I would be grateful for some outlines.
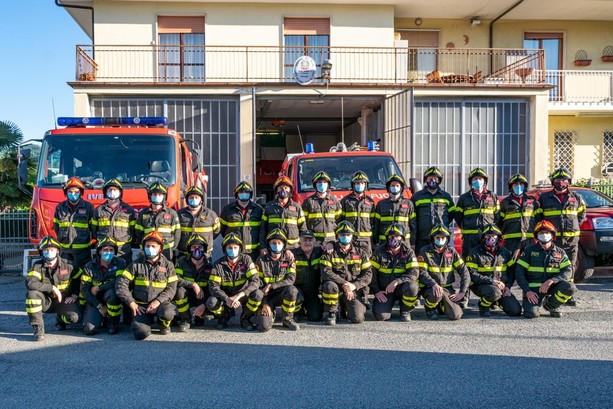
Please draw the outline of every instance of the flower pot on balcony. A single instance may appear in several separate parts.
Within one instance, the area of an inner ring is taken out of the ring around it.
[[[603,55],[601,58],[603,62],[613,62],[613,55]]]
[[[592,60],[591,59],[588,59],[584,60],[574,60],[574,62],[573,62],[575,66],[580,67],[587,66],[591,65]]]

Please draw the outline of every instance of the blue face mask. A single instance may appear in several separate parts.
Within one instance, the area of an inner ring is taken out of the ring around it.
[[[241,201],[246,202],[250,200],[251,198],[251,193],[247,192],[242,192],[238,194],[238,199]]]
[[[188,201],[188,206],[191,208],[197,208],[201,203],[201,199],[199,198],[189,198]]]
[[[472,184],[471,184],[474,189],[480,190],[484,185],[484,181],[479,179],[474,179],[476,180],[473,180]]]
[[[440,239],[436,239],[435,237],[434,242],[435,246],[441,248],[439,247],[443,247],[447,242],[447,240],[446,238]]]
[[[319,193],[323,193],[327,191],[328,189],[328,184],[324,182],[319,182],[317,183],[316,184],[316,188]]]
[[[350,235],[341,235],[343,236],[339,236],[339,242],[344,245],[346,245],[350,244],[352,240],[352,236]]]
[[[520,184],[520,185],[513,186],[513,191],[515,195],[520,196],[524,193],[525,190],[524,186]]]
[[[354,184],[354,191],[357,193],[363,193],[365,191],[366,185],[364,184]]]
[[[104,251],[100,253],[100,257],[103,261],[108,262],[110,262],[113,258],[115,253],[111,252]]]
[[[159,253],[159,249],[157,248],[146,247],[144,251],[147,258],[151,259],[157,257],[157,256]]]
[[[239,250],[238,249],[230,248],[226,248],[226,251],[225,251],[228,258],[232,259],[237,258],[239,254]]]
[[[280,254],[283,250],[283,244],[270,244],[269,246],[272,253],[276,254]]]
[[[67,196],[68,200],[72,203],[76,203],[79,199],[80,197],[80,193],[68,193]]]
[[[399,186],[390,186],[389,191],[391,194],[396,195],[401,192],[401,187]]]
[[[43,251],[43,258],[47,261],[54,261],[58,254],[58,251],[55,249],[46,249],[44,250]]]
[[[151,202],[154,204],[158,205],[162,204],[164,200],[164,196],[162,195],[152,195],[151,198]]]

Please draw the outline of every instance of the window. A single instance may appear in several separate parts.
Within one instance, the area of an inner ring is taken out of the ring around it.
[[[547,83],[556,86],[549,91],[550,100],[559,100],[563,94],[562,89],[563,85],[562,80],[562,75],[556,71],[563,70],[563,33],[550,33],[528,32],[524,34],[524,48],[533,49],[545,49],[545,66]]]
[[[603,136],[602,151],[602,176],[613,177],[613,131],[605,131]]]
[[[158,52],[159,64],[159,80],[163,82],[204,82],[205,69],[204,64],[205,43],[204,28],[204,17],[191,16],[187,17],[167,17],[159,16],[158,20],[159,46]]]
[[[323,61],[330,58],[329,48],[330,42],[330,26],[328,18],[285,18],[284,23],[285,67],[285,81],[293,81],[293,67],[294,63],[300,56],[307,55],[313,58],[319,70]]]
[[[576,132],[572,131],[555,131],[554,136],[554,145],[553,166],[553,170],[561,167],[566,168],[572,173],[574,168],[574,150],[576,142]]]
[[[401,40],[407,40],[409,49],[409,61],[408,72],[417,72],[417,75],[411,73],[410,78],[424,78],[429,73],[437,69],[437,52],[436,50],[439,46],[439,31],[421,30],[400,30]]]

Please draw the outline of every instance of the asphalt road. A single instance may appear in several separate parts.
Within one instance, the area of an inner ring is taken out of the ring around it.
[[[506,317],[498,311],[492,319],[479,318],[474,298],[462,321],[426,321],[422,306],[415,311],[413,322],[406,324],[396,320],[382,323],[373,321],[372,316],[362,325],[342,323],[333,328],[318,324],[304,324],[301,332],[290,332],[277,325],[268,333],[248,333],[233,325],[224,331],[207,328],[162,336],[155,334],[145,341],[135,341],[127,329],[113,337],[103,334],[87,338],[77,328],[58,333],[53,329],[54,317],[46,314],[47,336],[43,342],[33,342],[24,307],[25,288],[21,276],[0,275],[0,408],[115,408],[119,407],[296,408],[434,408],[447,407],[470,408],[609,408],[613,407],[613,279],[599,279],[579,285],[578,308],[564,307],[565,315],[560,320],[544,316],[536,320]]]

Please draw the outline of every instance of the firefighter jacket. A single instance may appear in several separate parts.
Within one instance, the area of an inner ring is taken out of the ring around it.
[[[209,281],[209,289],[211,296],[224,300],[243,291],[247,296],[252,292],[260,288],[261,282],[254,264],[248,255],[240,254],[236,262],[233,266],[229,263],[228,259],[225,255],[214,263]]]
[[[234,201],[223,208],[220,215],[220,233],[223,238],[230,233],[235,233],[242,239],[244,252],[249,253],[254,253],[259,250],[260,228],[262,221],[263,208],[258,204],[250,200],[247,206],[243,208],[238,203],[238,201]]]
[[[460,228],[463,235],[480,235],[483,230],[487,225],[492,224],[496,225],[498,223],[500,208],[496,194],[488,190],[484,190],[480,202],[474,195],[472,189],[460,196],[456,205],[454,212],[454,216],[457,223]]]
[[[405,240],[415,245],[416,215],[414,205],[411,201],[401,195],[396,201],[389,197],[378,202],[374,211],[373,240],[376,243],[384,243],[386,240],[385,231],[391,224],[396,223],[402,225],[405,230]]]
[[[61,292],[63,300],[72,295],[79,295],[80,283],[80,278],[82,274],[82,270],[68,262],[58,256],[56,267],[46,267],[43,260],[36,261],[32,266],[26,277],[26,286],[28,290],[34,290],[49,294],[52,292],[53,285]]]
[[[164,239],[164,249],[176,250],[181,238],[181,228],[178,216],[175,210],[164,205],[158,212],[154,212],[151,206],[140,211],[138,217],[135,227],[135,235],[138,242],[142,244],[142,239],[149,233],[156,230],[161,234]]]
[[[92,204],[86,201],[81,198],[74,207],[67,200],[60,203],[56,206],[53,222],[55,234],[63,250],[65,251],[89,249],[92,243],[92,222],[94,211]]]
[[[417,236],[412,230],[412,236],[416,236],[416,239],[430,241],[430,232],[434,226],[439,225],[449,228],[454,214],[454,208],[453,200],[449,193],[439,188],[435,193],[431,193],[425,188],[413,194],[411,200],[415,206]]]
[[[262,288],[269,284],[271,291],[288,286],[293,285],[296,279],[296,267],[295,262],[286,258],[285,252],[283,252],[278,260],[273,260],[271,253],[258,257],[255,263],[256,270],[260,279]]]
[[[426,287],[431,287],[437,284],[451,291],[455,279],[454,272],[458,274],[461,280],[460,287],[460,292],[466,293],[470,284],[470,274],[459,254],[453,247],[446,246],[442,253],[437,252],[431,244],[421,249],[418,261],[420,272],[419,280],[422,285]]]
[[[294,284],[297,287],[303,290],[316,292],[319,288],[321,284],[320,261],[321,255],[324,253],[320,246],[315,246],[309,258],[301,248],[294,249],[293,252],[295,258],[296,270],[296,280]]]
[[[351,222],[356,230],[355,239],[363,241],[372,241],[375,204],[373,199],[369,196],[365,194],[360,198],[357,197],[354,192],[353,192],[341,199],[341,216],[338,222],[345,220]]]
[[[347,252],[343,251],[338,242],[335,242],[332,253],[324,253],[320,259],[320,269],[322,281],[332,281],[341,286],[348,282],[353,283],[356,287],[356,292],[363,288],[368,287],[372,279],[371,263],[368,257],[359,249],[352,245],[349,248]]]
[[[214,239],[220,234],[220,222],[215,212],[212,210],[202,206],[200,210],[194,215],[190,212],[189,207],[182,208],[177,212],[180,226],[180,238],[178,246],[179,251],[183,253],[188,253],[187,242],[191,234],[198,234],[203,236],[207,242],[207,249],[206,253],[207,257],[212,256]]]
[[[554,284],[563,281],[569,281],[572,277],[572,266],[564,250],[552,243],[551,249],[547,250],[543,249],[539,243],[526,247],[516,264],[515,271],[516,280],[518,284],[522,289],[524,293],[531,291],[537,292],[542,283],[548,280],[552,280]]]
[[[553,190],[540,194],[540,208],[537,212],[539,216],[539,220],[548,220],[557,228],[557,237],[565,241],[571,242],[580,237],[580,226],[585,219],[586,204],[582,196],[570,189],[565,196],[563,202],[554,194]]]
[[[149,304],[156,299],[160,304],[172,300],[176,292],[178,279],[173,264],[164,256],[160,253],[158,260],[154,262],[151,262],[141,255],[138,259],[128,265],[124,271],[116,280],[116,292],[121,301],[128,305],[132,302],[139,304]]]
[[[487,251],[482,244],[472,249],[466,259],[465,263],[470,273],[471,280],[472,284],[482,285],[483,284],[491,284],[495,280],[502,281],[507,288],[511,288],[515,280],[512,267],[515,262],[510,251],[500,245],[494,254]]]
[[[328,193],[325,197],[319,197],[316,192],[305,200],[302,206],[306,221],[306,227],[313,232],[316,238],[320,242],[328,242],[335,241],[336,220],[341,216],[341,206],[337,198]]]
[[[133,207],[122,201],[115,207],[111,207],[108,202],[104,202],[95,209],[92,224],[92,229],[94,237],[99,241],[106,237],[114,239],[122,253],[127,253],[131,247],[135,234],[136,214]]]
[[[520,204],[514,195],[510,195],[504,198],[500,203],[500,213],[499,226],[503,234],[503,240],[516,239],[523,240],[533,238],[533,232],[536,222],[536,218],[540,205],[537,199],[531,195],[523,194]]]
[[[212,272],[212,265],[207,262],[205,257],[203,258],[204,262],[203,266],[198,271],[192,260],[190,255],[184,255],[178,259],[175,267],[175,271],[178,277],[178,287],[188,289],[192,289],[193,282],[196,282],[204,291],[208,286],[209,279]]]
[[[371,263],[373,272],[373,278],[370,286],[374,294],[380,291],[384,291],[389,284],[394,280],[398,280],[402,283],[410,281],[417,281],[419,277],[419,267],[416,256],[412,249],[403,243],[398,254],[393,254],[388,248],[387,244],[381,244],[375,251],[371,259]]]
[[[81,295],[87,302],[97,308],[103,305],[91,291],[93,287],[97,286],[101,293],[110,289],[114,289],[116,284],[116,277],[122,275],[126,266],[125,260],[116,256],[111,261],[107,268],[103,268],[97,260],[88,262],[85,266],[81,278],[81,288],[80,286]]]
[[[301,206],[296,202],[291,199],[289,199],[285,206],[280,205],[277,199],[266,203],[262,217],[262,222],[260,228],[260,249],[267,249],[266,235],[273,229],[278,228],[284,232],[287,238],[287,249],[293,249],[298,247],[299,239],[299,232],[305,229],[305,217]]]

